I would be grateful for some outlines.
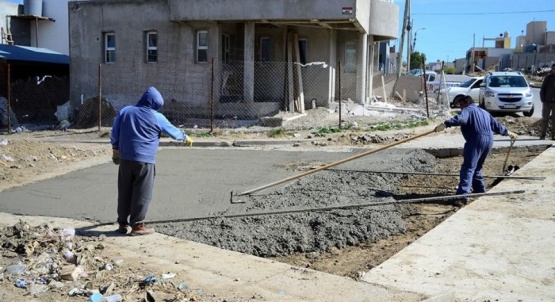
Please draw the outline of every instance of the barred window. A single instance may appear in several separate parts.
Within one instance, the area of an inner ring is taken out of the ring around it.
[[[111,32],[107,32],[105,33],[104,34],[104,62],[107,64],[112,64],[116,62],[116,38],[115,33]]]
[[[158,58],[157,53],[158,55],[157,40],[157,32],[155,31],[147,31],[146,34],[146,62],[149,63],[154,63],[158,62]]]
[[[201,31],[197,31],[196,48],[196,61],[197,63],[201,63],[208,62],[208,48],[207,39],[208,33],[205,29]]]

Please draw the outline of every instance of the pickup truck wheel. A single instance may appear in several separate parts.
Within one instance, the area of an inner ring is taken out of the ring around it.
[[[485,106],[485,102],[483,98],[482,98],[479,103],[479,107],[485,110],[486,109]]]

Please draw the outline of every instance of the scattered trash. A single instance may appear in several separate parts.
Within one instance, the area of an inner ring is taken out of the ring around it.
[[[117,294],[109,296],[105,297],[104,297],[102,301],[105,302],[117,302],[122,301],[122,296],[118,294]]]
[[[189,289],[188,285],[184,283],[180,283],[177,288],[181,291],[183,290],[187,290]]]
[[[156,277],[152,275],[148,275],[143,281],[144,284],[150,284],[155,283],[158,281],[158,277],[157,279]]]
[[[165,280],[174,278],[177,275],[173,273],[165,273],[167,274],[162,274],[162,280],[165,281]]]
[[[60,231],[60,236],[62,241],[70,241],[74,238],[75,234],[75,229],[73,228],[65,228]]]
[[[14,160],[13,158],[4,154],[2,154],[2,159],[7,162],[13,162]]]
[[[102,302],[103,300],[103,295],[99,293],[95,293],[95,294],[90,295],[88,301],[91,302]]]
[[[25,278],[20,278],[15,281],[15,286],[19,288],[27,288],[27,282]]]
[[[38,301],[65,301],[69,296],[72,301],[112,302],[145,300],[145,286],[148,285],[150,301],[203,301],[202,296],[208,296],[200,291],[188,291],[189,287],[181,280],[175,280],[178,274],[170,272],[148,272],[142,265],[126,265],[122,269],[123,259],[110,260],[104,253],[105,240],[100,236],[83,237],[77,236],[74,227],[52,229],[46,224],[33,227],[22,221],[10,226],[0,225],[0,255],[2,262],[0,268],[0,293],[10,292],[6,286],[24,289],[11,291],[12,297],[1,296],[7,301],[27,301],[32,297]],[[138,287],[135,280],[141,281]]]
[[[11,265],[6,268],[6,269],[9,273],[13,275],[17,275],[23,273],[26,269],[27,268],[26,265],[25,265],[20,262],[16,263],[18,264]]]
[[[0,145],[4,146],[8,145],[8,141],[6,139],[2,139],[0,142]]]

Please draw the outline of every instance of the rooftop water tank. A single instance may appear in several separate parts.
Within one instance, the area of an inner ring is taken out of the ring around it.
[[[24,15],[42,16],[42,9],[43,1],[41,0],[24,0]]]

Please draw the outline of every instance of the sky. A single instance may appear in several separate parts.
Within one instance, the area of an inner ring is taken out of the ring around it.
[[[495,47],[494,41],[483,41],[483,38],[496,38],[505,31],[509,32],[511,39],[511,48],[515,47],[516,37],[522,35],[522,30],[526,35],[526,25],[532,21],[547,21],[547,31],[555,31],[555,0],[411,0],[411,18],[413,22],[413,38],[416,31],[416,41],[414,50],[425,54],[427,62],[434,62],[438,60],[449,62],[465,57],[467,51],[475,45],[475,47]],[[405,0],[393,0],[399,7],[399,39],[391,42],[399,49],[405,4]],[[406,58],[407,45],[405,41],[403,53]]]
[[[415,44],[414,50],[425,54],[428,62],[442,61],[451,62],[457,59],[465,57],[466,51],[473,47],[494,47],[494,41],[483,41],[483,38],[495,38],[506,31],[511,35],[511,47],[514,48],[516,43],[516,37],[525,33],[527,24],[532,21],[547,21],[547,31],[555,31],[555,0],[411,0],[411,17],[413,29],[413,38],[410,42]],[[391,41],[399,51],[405,4],[405,0],[393,0],[399,7],[399,39]],[[403,52],[404,57],[406,57],[407,45],[405,42]],[[16,3],[23,4],[23,0],[7,0]],[[413,40],[416,32],[416,41]]]

